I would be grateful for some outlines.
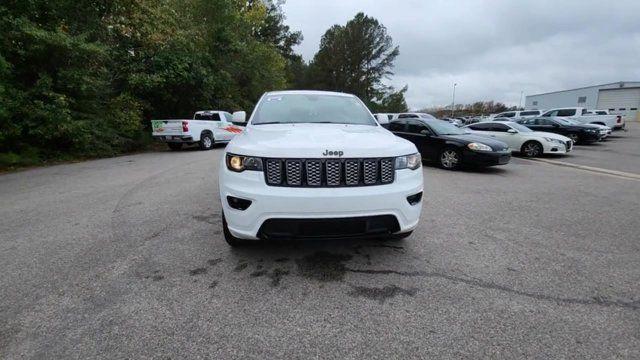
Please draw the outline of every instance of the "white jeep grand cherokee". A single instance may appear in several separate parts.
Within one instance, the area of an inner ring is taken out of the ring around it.
[[[396,136],[379,125],[364,104],[355,96],[349,94],[317,91],[281,91],[265,93],[256,106],[243,133],[235,137],[226,148],[219,173],[219,189],[223,212],[222,217],[225,240],[232,246],[241,244],[245,240],[307,238],[388,237],[399,238],[408,236],[418,223],[422,205],[423,180],[420,155],[412,143]],[[234,113],[234,121],[245,122],[245,112]]]

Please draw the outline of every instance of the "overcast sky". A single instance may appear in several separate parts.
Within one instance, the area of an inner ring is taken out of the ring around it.
[[[412,109],[451,104],[453,82],[458,83],[456,91],[456,103],[466,103],[483,100],[495,100],[518,106],[522,90],[525,95],[618,81],[640,80],[640,0],[568,1],[564,0],[506,1],[498,0],[476,1],[450,0],[446,1],[428,0],[287,0],[283,8],[287,17],[287,24],[303,33],[304,42],[296,49],[309,61],[318,49],[320,37],[332,24],[344,24],[359,11],[376,18],[386,26],[396,45],[400,46],[400,54],[395,63],[395,74],[390,81],[396,87],[408,86],[407,102]]]

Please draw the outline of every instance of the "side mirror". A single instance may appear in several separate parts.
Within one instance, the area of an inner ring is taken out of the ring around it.
[[[514,129],[508,129],[507,132],[511,134],[515,134],[519,132],[518,131]]]
[[[428,136],[430,135],[430,132],[428,130],[424,129],[425,130],[422,130],[421,129],[420,134]]]
[[[385,125],[389,123],[389,120],[387,115],[385,114],[376,114],[376,118],[377,122],[381,125]]]
[[[232,119],[234,123],[245,123],[246,121],[246,112],[244,111],[237,111],[232,114]]]

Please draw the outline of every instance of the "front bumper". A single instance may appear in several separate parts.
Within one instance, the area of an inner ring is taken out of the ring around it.
[[[549,142],[545,141],[543,144],[543,152],[546,154],[565,154],[571,151],[573,145],[570,140],[568,143],[563,143]]]
[[[407,197],[423,191],[422,167],[416,170],[405,169],[396,171],[394,183],[372,186],[329,188],[316,188],[278,187],[266,185],[263,171],[246,171],[239,173],[229,171],[223,161],[220,166],[219,190],[223,210],[229,230],[233,236],[244,239],[258,239],[261,227],[268,219],[291,219],[302,220],[368,217],[383,215],[392,215],[398,221],[398,234],[410,231],[417,227],[422,207],[422,201],[413,205],[409,204]],[[231,207],[227,201],[228,196],[251,200],[251,205],[244,210],[238,210]]]
[[[580,135],[580,139],[581,141],[586,143],[595,142],[599,141],[601,139],[601,135],[599,131],[597,132],[582,132]]]
[[[467,165],[486,166],[490,166],[503,165],[508,164],[511,159],[511,151],[482,152],[465,149],[463,152],[463,163]]]

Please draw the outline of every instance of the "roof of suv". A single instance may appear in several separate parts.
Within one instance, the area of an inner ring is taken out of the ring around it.
[[[307,90],[284,90],[280,91],[273,91],[265,93],[265,95],[282,95],[289,94],[312,95],[327,95],[336,96],[351,97],[355,97],[355,95],[346,93],[338,92],[327,91]]]

